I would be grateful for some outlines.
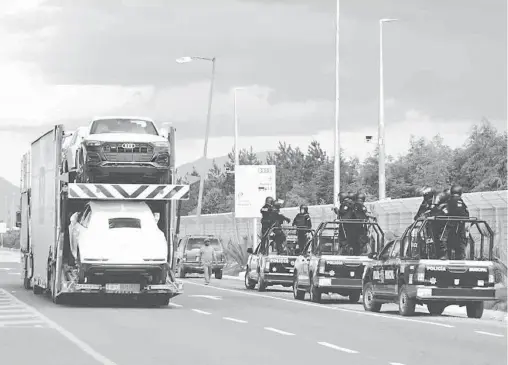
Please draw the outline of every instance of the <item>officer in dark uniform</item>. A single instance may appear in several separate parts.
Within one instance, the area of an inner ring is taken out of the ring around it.
[[[364,224],[358,225],[357,223],[355,226],[355,241],[353,246],[355,255],[359,255],[365,245],[369,242],[368,231],[368,226]],[[365,206],[366,196],[364,193],[356,193],[356,200],[354,204],[354,218],[362,220],[368,220],[371,216],[368,210]]]
[[[447,242],[447,253],[450,258],[451,254],[451,250],[455,249],[455,259],[462,260],[465,258],[465,249],[467,244],[467,240],[465,226],[465,222],[461,221],[449,221],[443,233],[442,239]],[[462,187],[459,185],[453,185],[450,190],[450,196],[447,202],[448,215],[451,217],[460,217],[469,218],[469,213],[468,208],[462,198]]]
[[[431,236],[434,242],[435,256],[441,259],[447,259],[447,248],[446,243],[443,239],[442,235],[446,226],[446,221],[432,221],[429,227],[431,232],[428,232]],[[425,214],[431,217],[446,216],[448,215],[447,204],[448,196],[443,192],[436,195],[433,200],[431,207]]]
[[[265,234],[273,224],[272,217],[273,206],[274,200],[272,197],[268,197],[265,199],[265,203],[263,206],[260,211],[262,216],[261,221],[261,226],[262,224],[261,231],[262,236],[263,238]]]
[[[431,210],[436,193],[435,189],[429,187],[425,187],[427,188],[422,189],[423,196],[423,200],[414,218],[414,220],[416,220],[421,217],[427,212]]]
[[[294,227],[301,228],[297,230],[297,245],[296,249],[299,250],[303,249],[307,238],[307,234],[312,227],[312,224],[310,216],[308,212],[308,206],[302,204],[300,207],[300,211],[295,217],[292,224]]]
[[[337,219],[341,219],[341,213],[340,213],[344,203],[347,198],[347,194],[343,192],[340,192],[338,195],[339,207],[336,206],[332,207],[332,209],[336,215],[337,217]]]
[[[285,235],[282,230],[281,227],[284,222],[289,223],[292,221],[280,212],[282,205],[282,203],[278,200],[274,202],[273,207],[271,214],[271,219],[274,228],[273,233],[274,234],[273,239],[276,245],[276,249],[279,254],[282,250],[282,244],[285,240]]]

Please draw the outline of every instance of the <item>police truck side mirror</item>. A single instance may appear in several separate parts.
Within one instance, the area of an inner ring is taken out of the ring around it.
[[[247,247],[247,252],[248,254],[252,254],[253,253],[253,249],[249,247],[248,249]]]
[[[369,253],[368,256],[369,259],[377,259],[377,253]]]

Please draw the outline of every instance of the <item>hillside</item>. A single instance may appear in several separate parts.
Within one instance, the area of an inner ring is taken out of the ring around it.
[[[194,166],[198,172],[203,170],[208,171],[213,165],[214,159],[219,167],[223,168],[224,164],[229,160],[228,156],[220,156],[220,157],[205,159],[207,160],[200,159],[193,162],[187,163],[182,165],[178,167],[178,176],[182,177],[188,174],[192,173]],[[268,155],[269,151],[261,152],[255,154],[262,162],[265,162]]]
[[[9,207],[15,205],[14,211],[15,209],[16,211],[19,204],[19,188],[8,181],[1,177],[0,178],[0,221],[6,221],[8,214]]]

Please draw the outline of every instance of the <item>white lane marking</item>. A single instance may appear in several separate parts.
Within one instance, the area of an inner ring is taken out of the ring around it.
[[[264,327],[265,330],[277,333],[283,335],[292,336],[296,335],[293,333],[287,332],[273,328],[269,327]]]
[[[13,273],[9,272],[8,275],[21,275],[21,273],[17,272],[15,272]]]
[[[169,303],[169,306],[177,308],[180,308],[184,306],[174,303]]]
[[[0,307],[0,316],[4,314],[13,313],[24,313],[26,310],[21,307],[17,308],[19,309],[1,309]]]
[[[404,365],[404,364],[392,362],[392,363],[389,364],[391,365]]]
[[[7,271],[14,270],[12,268],[0,268],[0,271]]]
[[[247,323],[247,321],[233,318],[229,317],[223,317],[224,320],[226,320],[238,323]]]
[[[73,343],[81,350],[90,356],[94,359],[99,363],[103,365],[117,365],[116,363],[110,360],[96,351],[87,344],[78,338],[76,336],[45,316],[34,308],[23,302],[14,296],[10,293],[0,288],[0,293],[12,299],[25,306],[29,310],[33,312],[31,313],[37,314],[38,317],[49,326],[58,332],[68,340]]]
[[[205,285],[190,281],[186,281],[187,284],[190,284],[224,291],[229,292],[241,294],[249,296],[253,296],[297,304],[312,307],[324,309],[353,313],[360,315],[364,315],[385,318],[395,320],[418,323],[433,325],[441,327],[449,328],[453,328],[456,326],[451,325],[428,321],[407,318],[403,317],[386,315],[370,312],[363,312],[355,310],[348,309],[335,307],[331,307],[324,305],[317,304],[309,302],[298,301],[293,299],[288,299],[276,297],[271,296],[232,289],[219,287],[210,285]]]
[[[212,313],[204,311],[197,309],[192,309],[194,312],[206,315],[210,315]]]
[[[3,320],[7,320],[11,318],[32,318],[37,317],[37,315],[33,313],[26,313],[22,314],[16,314],[4,315],[0,315],[0,321]]]
[[[355,354],[359,352],[357,351],[345,348],[340,347],[326,342],[318,342],[320,345],[334,349],[340,351],[348,353]]]
[[[39,325],[44,324],[44,321],[41,319],[36,319],[32,320],[20,320],[16,321],[0,322],[0,327],[20,326],[24,326],[22,325],[28,326],[36,324]]]
[[[486,335],[497,337],[504,337],[503,335],[497,334],[481,331],[475,331],[476,333]]]
[[[213,300],[222,300],[222,298],[218,296],[204,295],[190,295],[190,297],[198,297],[205,298]]]

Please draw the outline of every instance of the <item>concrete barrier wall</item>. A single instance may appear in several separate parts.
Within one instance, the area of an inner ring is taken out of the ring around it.
[[[463,198],[468,206],[471,215],[487,221],[496,234],[495,249],[495,254],[503,263],[507,264],[507,244],[508,238],[507,233],[508,227],[507,217],[508,191],[498,191],[494,192],[488,192],[464,194]],[[186,216],[181,218],[181,235],[190,234],[212,234],[220,236],[225,243],[236,243],[243,247],[252,247],[252,230],[253,224],[252,219],[237,219],[235,228],[232,212],[223,214],[207,215],[201,216],[201,221],[198,226],[196,216]],[[402,234],[404,230],[413,220],[422,198],[401,199],[367,203],[369,210],[376,216],[381,227],[386,232],[391,232],[397,235]],[[309,212],[315,229],[321,221],[335,219],[330,205],[309,206]],[[298,207],[282,209],[283,214],[292,219],[298,213]],[[257,225],[259,236],[260,224],[260,217]]]

